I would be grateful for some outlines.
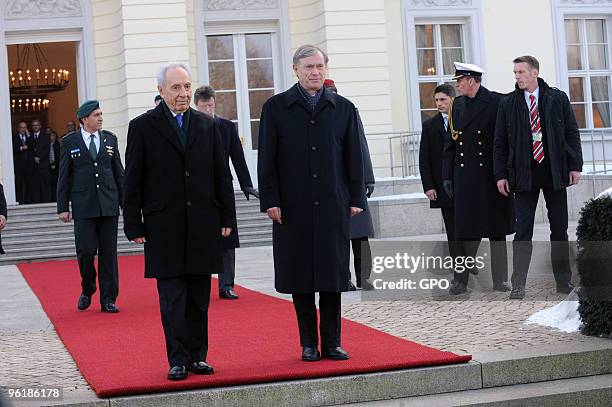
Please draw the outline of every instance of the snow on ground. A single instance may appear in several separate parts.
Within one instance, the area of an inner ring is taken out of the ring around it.
[[[552,307],[541,310],[531,315],[524,324],[535,324],[555,328],[563,332],[569,333],[578,331],[581,324],[580,316],[578,312],[578,299],[575,289],[567,298],[567,299]]]

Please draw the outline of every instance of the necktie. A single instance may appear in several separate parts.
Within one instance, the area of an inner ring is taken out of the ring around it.
[[[445,131],[448,131],[448,116],[443,116],[444,127]]]
[[[535,102],[535,96],[530,94],[530,125],[532,134],[533,144],[532,150],[533,154],[533,158],[539,163],[543,162],[544,156],[544,150],[543,145],[541,139],[541,130],[540,119],[537,105]]]
[[[183,118],[182,113],[180,113],[175,116],[179,128],[182,129],[182,125],[183,121],[182,120]]]
[[[24,135],[21,136],[22,144],[24,144],[25,146],[26,142],[26,136]]]
[[[94,134],[91,134],[90,136],[89,151],[92,158],[95,161],[97,157],[97,154],[95,142],[94,140],[95,138]]]

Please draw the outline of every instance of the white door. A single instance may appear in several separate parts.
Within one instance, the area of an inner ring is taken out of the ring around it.
[[[262,107],[266,100],[278,92],[279,77],[277,33],[273,32],[259,32],[255,33],[238,33],[206,36],[207,56],[207,64],[209,83],[216,91],[216,114],[233,121],[237,127],[253,183],[257,186],[257,154],[259,123]],[[237,180],[234,175],[235,187],[238,187]]]

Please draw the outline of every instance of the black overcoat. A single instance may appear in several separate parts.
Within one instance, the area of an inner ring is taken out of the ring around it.
[[[442,160],[445,141],[450,138],[450,133],[444,129],[443,118],[442,114],[438,113],[433,117],[423,122],[419,152],[419,166],[421,179],[424,193],[425,192],[434,188],[438,198],[434,201],[430,201],[430,208],[452,208],[454,204],[452,199],[444,192],[442,185]]]
[[[62,140],[62,145],[57,186],[57,213],[69,212],[71,202],[72,215],[73,219],[84,219],[119,215],[119,208],[123,199],[123,182],[124,170],[121,161],[117,138],[113,133],[105,130],[99,130],[100,145],[96,159],[92,158],[82,136],[80,129],[65,136]]]
[[[454,188],[455,220],[455,236],[459,239],[475,239],[505,236],[514,232],[514,216],[512,200],[498,192],[493,170],[493,153],[494,133],[498,107],[502,95],[490,91],[481,85],[469,108],[465,95],[455,98],[452,112],[454,129],[459,132],[456,140],[449,138],[445,146],[442,175],[443,179],[452,179]]]
[[[497,180],[508,179],[512,192],[523,192],[532,190],[532,175],[533,145],[529,117],[529,111],[524,96],[524,90],[517,88],[500,102],[495,135],[495,176]],[[539,87],[538,109],[540,113],[541,126],[544,134],[544,149],[551,171],[553,188],[558,190],[569,186],[569,171],[582,171],[583,161],[579,129],[567,95],[561,90],[549,87],[544,80],[538,77]]]
[[[215,122],[220,132],[224,150],[224,156],[228,166],[230,158],[239,182],[241,190],[253,186],[247,164],[245,158],[243,148],[234,123],[227,119],[215,115]],[[238,229],[236,226],[232,231],[231,235],[222,239],[222,245],[224,249],[230,249],[239,247],[239,238]]]
[[[365,208],[365,194],[362,157],[358,131],[358,123],[355,107],[350,101],[325,89],[313,113],[308,107],[296,84],[287,91],[272,97],[263,106],[259,136],[258,173],[261,211],[277,206],[281,208],[282,224],[273,223],[273,240],[276,290],[282,293],[343,292],[348,290],[349,276],[349,207]]]
[[[371,216],[366,200],[366,210],[350,218],[350,239],[369,237],[374,237],[374,230]],[[358,126],[359,134],[361,145],[362,156],[364,167],[364,184],[375,184],[375,178],[366,136],[362,121],[357,109]]]
[[[223,269],[221,250],[221,227],[235,227],[235,208],[233,190],[229,171],[223,155],[223,148],[219,132],[212,118],[191,108],[184,121],[186,140],[185,148],[180,141],[179,128],[175,121],[165,115],[169,114],[163,101],[155,108],[132,120],[129,124],[126,157],[124,216],[124,233],[129,240],[145,236],[145,278],[160,278],[199,274],[214,274]]]
[[[7,206],[2,183],[1,185],[0,183],[0,215],[2,215],[7,219],[8,219]],[[0,254],[5,254],[5,252],[3,248],[2,249],[1,238],[0,241]]]

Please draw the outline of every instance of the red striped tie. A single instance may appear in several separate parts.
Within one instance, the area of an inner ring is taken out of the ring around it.
[[[537,105],[535,102],[535,96],[530,94],[530,124],[533,140],[533,157],[538,163],[542,163],[544,159],[544,150],[543,145],[541,139],[541,130],[540,119]]]

